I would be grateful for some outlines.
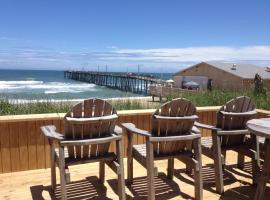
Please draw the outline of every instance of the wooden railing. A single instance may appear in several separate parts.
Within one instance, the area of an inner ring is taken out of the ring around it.
[[[174,98],[182,96],[180,95],[188,94],[192,94],[200,92],[200,90],[192,90],[179,88],[166,86],[156,85],[149,87],[149,92],[152,97],[161,97],[159,98],[165,97],[169,97]]]
[[[1,116],[0,117],[0,173],[14,172],[19,171],[44,168],[50,167],[49,148],[48,142],[41,133],[40,126],[51,124],[53,124],[57,127],[57,131],[62,132],[64,128],[63,121],[64,114],[36,114],[34,115]],[[119,115],[118,124],[125,122],[132,122],[142,129],[149,130],[151,129],[151,115],[155,110],[131,110],[129,111],[119,111],[118,114]],[[197,107],[197,113],[199,117],[199,121],[208,124],[215,124],[215,120],[216,112],[219,107]],[[258,110],[258,118],[265,117],[270,115],[270,111]],[[134,139],[134,143],[143,143],[145,138],[138,137]],[[123,142],[126,155],[127,139],[124,133]],[[202,136],[211,136],[210,131],[202,131]],[[114,150],[115,147],[113,143],[109,149]]]

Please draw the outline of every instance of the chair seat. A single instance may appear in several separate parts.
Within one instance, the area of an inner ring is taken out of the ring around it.
[[[79,158],[73,158],[69,156],[68,150],[65,146],[64,150],[65,164],[68,165],[72,165],[80,163],[82,164],[87,163],[100,161],[102,160],[107,161],[111,161],[116,159],[116,156],[114,152],[109,152],[104,155],[100,156],[91,157]],[[55,150],[55,154],[57,158],[56,157],[57,161],[59,157],[59,150],[57,147]]]
[[[213,144],[212,141],[212,137],[202,137],[201,140],[201,144],[203,148],[206,148],[211,149]]]
[[[201,139],[201,143],[204,148],[208,148],[211,149],[213,144],[212,141],[212,137],[202,137]],[[265,138],[261,137],[259,137],[259,142],[260,144],[264,144]],[[248,138],[250,137],[248,136],[247,136]]]
[[[214,156],[211,154],[213,154],[212,147],[213,146],[212,137],[202,137],[201,140],[202,151],[206,156],[210,157]],[[264,148],[264,144],[263,146],[265,139],[266,138],[260,137],[259,138],[259,142],[260,148],[262,152],[263,155]],[[246,144],[250,145],[251,144],[250,141],[250,137],[249,135],[245,136],[247,137]]]
[[[259,142],[260,144],[264,144],[265,140],[265,138],[263,137],[259,137]]]
[[[64,147],[64,157],[67,158],[69,157],[69,155],[67,147]],[[59,156],[59,149],[57,148],[55,148],[55,153],[58,158]]]
[[[185,150],[187,151],[180,152],[173,154],[167,155],[169,154],[161,155],[154,155],[155,160],[161,160],[167,158],[175,158],[183,156],[190,157],[194,157],[194,154],[189,150]],[[146,159],[146,144],[141,144],[137,145],[133,145],[133,156],[136,160],[138,158],[141,159]]]
[[[141,155],[142,156],[146,158],[146,144],[140,144],[138,145],[133,145],[133,152],[137,152],[136,153]]]

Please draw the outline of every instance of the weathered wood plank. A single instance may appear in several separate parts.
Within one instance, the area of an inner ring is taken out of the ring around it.
[[[29,165],[29,169],[37,169],[37,153],[36,149],[37,145],[37,134],[35,130],[36,125],[36,121],[28,121],[30,122],[25,122],[27,123],[28,137],[28,155],[29,161],[28,159]]]
[[[202,112],[197,112],[197,114],[199,118],[198,122],[199,121],[201,123],[203,123],[202,120],[203,117]],[[202,136],[204,136],[204,130],[202,129],[200,129]]]
[[[1,149],[2,165],[2,172],[4,173],[11,172],[11,164],[10,141],[9,134],[10,136],[9,128],[9,124],[7,123],[1,123],[0,126],[1,145]]]
[[[45,166],[46,161],[45,152],[45,138],[43,134],[41,132],[40,127],[44,125],[45,125],[44,121],[37,121],[36,124],[35,130],[37,134],[37,165],[38,168],[45,168],[46,164]]]
[[[1,151],[2,153],[1,144],[1,131],[0,134],[0,175],[3,171],[2,170],[2,154]]]
[[[150,131],[151,129],[151,114],[146,114],[148,115],[144,115],[143,118],[143,123],[144,121],[143,126],[143,130]],[[146,142],[146,138],[144,136],[143,141],[144,144]]]
[[[9,124],[10,148],[11,164],[11,168],[12,172],[20,171],[20,162],[19,143],[19,128],[17,123],[15,122],[14,122],[9,123]]]
[[[207,124],[208,122],[207,117],[208,111],[206,112],[202,112],[202,120],[201,118],[202,123]],[[208,135],[208,134],[207,130],[204,129],[202,133],[203,138],[204,137]]]
[[[207,112],[208,120],[207,124],[213,125],[213,116],[211,111],[209,111]],[[211,136],[211,131],[208,131],[207,133],[207,137]]]
[[[28,156],[28,143],[27,136],[28,138],[27,124],[24,122],[20,122],[18,123],[19,131],[19,145],[20,163],[20,170],[27,170],[29,169]]]
[[[137,116],[137,127],[141,129],[145,128],[144,127],[144,122],[145,124],[144,120],[144,116]],[[143,144],[143,141],[144,137],[140,135],[139,136],[138,134],[137,139],[138,144]]]

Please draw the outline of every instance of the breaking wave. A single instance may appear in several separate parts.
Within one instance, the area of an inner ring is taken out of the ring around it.
[[[24,80],[20,81],[0,81],[0,92],[5,92],[18,93],[30,91],[36,91],[41,92],[47,94],[68,93],[77,93],[89,91],[95,91],[95,86],[94,84],[84,83],[75,83],[55,82],[48,82],[29,80]]]

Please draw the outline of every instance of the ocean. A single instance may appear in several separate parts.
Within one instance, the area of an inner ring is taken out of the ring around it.
[[[134,97],[142,96],[141,95],[130,93],[125,92],[100,86],[93,84],[80,82],[64,78],[64,71],[40,70],[6,70],[2,69],[4,70],[0,70],[0,99],[7,99],[11,101],[24,102],[35,100],[50,100],[59,101],[72,100],[76,101],[92,97],[107,98]],[[172,75],[168,73],[161,75],[165,79],[170,79]],[[160,74],[156,74],[152,73],[152,75],[160,77]]]

